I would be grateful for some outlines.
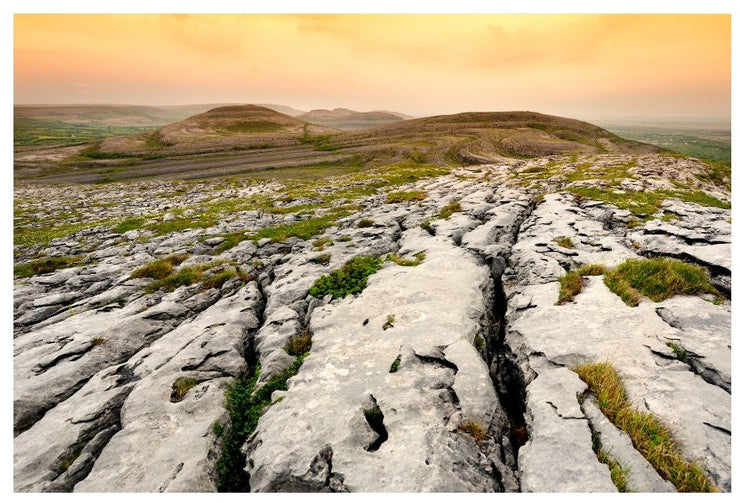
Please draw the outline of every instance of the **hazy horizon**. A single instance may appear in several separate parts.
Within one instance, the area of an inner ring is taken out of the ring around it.
[[[14,101],[16,105],[127,104],[145,106],[179,106],[187,104],[264,103],[284,105],[301,110],[347,108],[360,111],[390,110],[418,117],[473,111],[527,110],[575,118],[666,118],[671,117],[722,118],[730,116],[730,15],[541,15],[365,14],[343,15],[147,15],[15,14],[14,19]]]

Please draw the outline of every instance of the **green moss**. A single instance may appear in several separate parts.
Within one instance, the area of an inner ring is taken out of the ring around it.
[[[361,292],[367,285],[367,278],[379,270],[382,265],[382,259],[369,256],[363,257],[354,257],[344,264],[341,268],[319,278],[308,291],[309,294],[318,298],[322,298],[327,295],[331,295],[335,298],[342,298],[348,295],[353,295]]]

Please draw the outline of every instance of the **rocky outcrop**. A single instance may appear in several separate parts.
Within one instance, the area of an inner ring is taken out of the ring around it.
[[[608,466],[600,461],[592,439],[628,470],[630,491],[675,491],[607,418],[572,368],[583,363],[609,361],[621,376],[631,405],[668,423],[688,460],[699,463],[719,491],[731,491],[730,240],[729,209],[698,204],[681,188],[703,167],[696,161],[654,156],[592,156],[587,163],[557,158],[475,166],[382,189],[342,193],[325,206],[298,190],[288,202],[277,195],[293,189],[288,183],[193,184],[179,192],[173,182],[146,182],[141,209],[118,207],[122,218],[142,218],[156,209],[158,222],[172,224],[199,214],[192,206],[208,204],[205,191],[220,204],[249,203],[206,224],[156,234],[152,228],[83,228],[46,246],[16,246],[17,263],[28,263],[42,250],[49,257],[73,257],[70,267],[17,280],[14,289],[14,489],[20,492],[111,492],[215,491],[219,486],[219,462],[232,427],[224,392],[237,380],[251,376],[258,390],[296,365],[290,339],[310,334],[312,347],[285,390],[275,391],[241,448],[240,470],[250,491],[454,492],[616,492]],[[658,256],[676,258],[705,267],[722,297],[676,296],[656,303],[646,298],[630,308],[596,276],[586,276],[582,292],[571,302],[556,306],[561,276],[586,264],[614,267],[628,259]],[[358,256],[388,257],[358,295],[317,298],[307,292],[318,279]],[[181,255],[171,271],[201,275],[167,288],[152,288],[153,278],[131,276],[136,269],[174,254]],[[618,194],[662,194],[652,215],[628,210],[617,196],[585,197],[577,187],[589,187]],[[28,211],[48,212],[58,189],[20,186],[16,192]],[[266,231],[331,216],[329,223],[308,239]],[[85,196],[107,203],[124,189],[115,185],[85,189]],[[729,193],[694,177],[693,191],[703,190],[722,206]],[[311,188],[319,193],[358,188],[346,181]],[[108,218],[106,206],[89,205],[80,217]],[[390,191],[422,191],[404,201],[387,203]]]

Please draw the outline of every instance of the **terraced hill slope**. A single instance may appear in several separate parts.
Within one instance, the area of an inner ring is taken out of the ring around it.
[[[731,275],[730,174],[697,160],[662,154],[573,154],[532,159],[508,159],[461,167],[405,162],[323,179],[213,179],[193,181],[150,180],[94,185],[15,184],[14,381],[14,489],[19,492],[404,491],[518,492],[731,491]],[[469,131],[482,128],[481,116],[472,114]],[[607,138],[614,149],[639,148]],[[437,118],[428,127],[443,130],[446,119]],[[588,150],[593,145],[560,139]]]
[[[315,166],[326,168],[348,166],[366,168],[407,160],[443,165],[465,165],[511,158],[530,158],[547,155],[614,153],[651,153],[661,151],[658,147],[623,139],[605,130],[581,121],[527,112],[468,113],[400,121],[365,130],[340,132],[323,126],[313,125],[263,107],[245,105],[230,107],[221,107],[162,128],[153,133],[107,138],[90,146],[70,147],[63,149],[27,149],[17,152],[15,158],[15,177],[46,183],[58,181],[91,182],[122,180],[149,177],[176,179],[190,179],[251,173],[267,169]]]

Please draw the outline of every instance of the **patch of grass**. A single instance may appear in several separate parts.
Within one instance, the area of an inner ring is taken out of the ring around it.
[[[60,269],[71,267],[78,265],[83,259],[83,257],[64,256],[62,257],[46,257],[22,264],[13,267],[14,277],[31,277],[37,275],[50,273]]]
[[[560,286],[559,296],[556,305],[561,305],[567,302],[571,302],[575,296],[581,292],[584,284],[583,277],[575,271],[568,271],[565,275],[559,278]]]
[[[95,347],[104,343],[105,342],[105,338],[101,336],[97,336],[92,338],[92,347]]]
[[[322,233],[334,224],[337,218],[334,214],[321,217],[301,220],[288,224],[271,227],[259,230],[251,239],[256,242],[264,238],[268,238],[273,242],[280,242],[284,241],[290,237],[297,237],[303,240],[309,240],[314,236]]]
[[[338,241],[343,242],[348,242],[352,241],[352,238],[348,235],[342,235],[338,240]]]
[[[730,209],[732,204],[721,200],[702,191],[682,190],[662,190],[658,192],[664,196],[670,198],[674,198],[708,207],[714,207],[724,209]]]
[[[217,255],[236,246],[243,241],[248,239],[248,236],[243,231],[239,231],[224,235],[224,241],[215,247],[211,254]]]
[[[391,314],[387,316],[386,322],[384,323],[382,327],[384,331],[395,326],[393,324],[395,321],[395,316]]]
[[[153,293],[160,289],[163,289],[170,292],[182,286],[189,286],[199,281],[202,277],[202,273],[198,268],[192,267],[184,267],[166,276],[151,283],[145,289],[145,293]]]
[[[395,253],[391,253],[386,256],[386,261],[390,261],[395,263],[401,266],[410,266],[415,267],[422,263],[426,257],[424,252],[420,252],[413,255],[414,259],[405,259]]]
[[[320,277],[308,291],[308,294],[318,298],[322,298],[327,295],[331,295],[335,298],[342,298],[348,295],[353,295],[361,292],[367,285],[367,278],[379,270],[382,265],[382,259],[369,256],[361,256],[352,258],[348,261],[340,268],[327,275]]]
[[[375,224],[374,220],[367,218],[363,218],[357,222],[356,226],[359,228],[367,228],[371,227]]]
[[[392,192],[387,195],[386,203],[396,203],[410,201],[421,201],[427,198],[428,196],[425,192],[421,191],[404,191],[399,192]]]
[[[567,272],[563,277],[559,278],[560,285],[559,298],[555,305],[561,305],[567,302],[571,302],[575,296],[579,294],[582,290],[584,285],[583,276],[603,275],[606,271],[606,267],[600,264],[588,264],[577,269]]]
[[[593,187],[569,187],[564,189],[578,196],[604,201],[604,203],[611,204],[619,208],[628,210],[635,214],[642,215],[651,215],[657,212],[662,201],[663,197],[656,192],[630,192],[618,191]]]
[[[676,295],[691,295],[704,293],[718,295],[717,290],[710,284],[706,270],[698,266],[673,259],[655,258],[653,259],[633,259],[625,261],[615,269],[606,273],[604,277],[604,283],[628,305],[633,307],[638,305],[641,295],[646,296],[655,303]]]
[[[236,272],[230,269],[227,269],[213,275],[209,275],[205,276],[202,282],[201,286],[201,290],[207,290],[213,288],[219,289],[228,281],[233,278],[237,276]]]
[[[462,207],[459,201],[453,201],[442,208],[439,213],[439,218],[448,219],[453,213],[462,211]]]
[[[276,391],[284,391],[288,389],[287,380],[297,374],[310,349],[310,345],[303,354],[298,355],[291,366],[279,375],[273,377],[259,389],[255,390],[256,383],[260,374],[260,366],[256,365],[252,373],[246,372],[239,376],[233,384],[227,384],[226,397],[226,408],[230,417],[230,426],[223,436],[223,448],[221,456],[216,464],[218,475],[217,486],[218,492],[243,492],[247,489],[248,481],[244,468],[246,462],[244,456],[241,452],[241,448],[256,427],[260,417],[271,403],[271,396]]]
[[[201,381],[195,378],[189,377],[178,377],[173,384],[170,399],[171,402],[178,402],[182,400],[186,396],[190,389],[191,389],[201,382]]]
[[[697,463],[690,463],[682,456],[680,447],[669,428],[651,413],[640,412],[632,408],[620,378],[613,366],[609,363],[583,364],[573,369],[595,394],[601,410],[613,424],[629,435],[634,446],[665,480],[669,480],[679,492],[712,492],[716,491],[711,482]]]
[[[161,280],[171,274],[174,268],[183,262],[189,257],[185,254],[173,254],[162,259],[158,259],[143,266],[138,268],[131,273],[130,278],[149,278],[157,280]]]
[[[323,251],[326,246],[331,246],[333,245],[333,241],[329,238],[328,237],[324,237],[314,240],[313,243],[314,247],[319,251]]]
[[[467,435],[471,437],[475,441],[478,446],[481,446],[482,444],[489,436],[488,432],[479,422],[468,419],[463,421],[459,427],[458,426],[458,431]]]
[[[391,365],[389,371],[389,373],[395,373],[399,370],[401,362],[401,355],[398,355]]]
[[[627,222],[625,226],[628,229],[632,229],[640,226],[644,224],[644,221],[640,219],[634,217],[630,217]]]
[[[131,230],[137,230],[143,227],[144,223],[151,219],[144,217],[134,217],[122,221],[116,225],[111,229],[113,233],[123,234]]]
[[[328,265],[330,262],[331,258],[331,254],[329,253],[324,253],[310,259],[309,258],[309,262],[318,264],[323,265]]]
[[[554,240],[557,245],[564,248],[570,249],[574,247],[573,243],[570,237],[566,236],[559,236],[554,239]]]

